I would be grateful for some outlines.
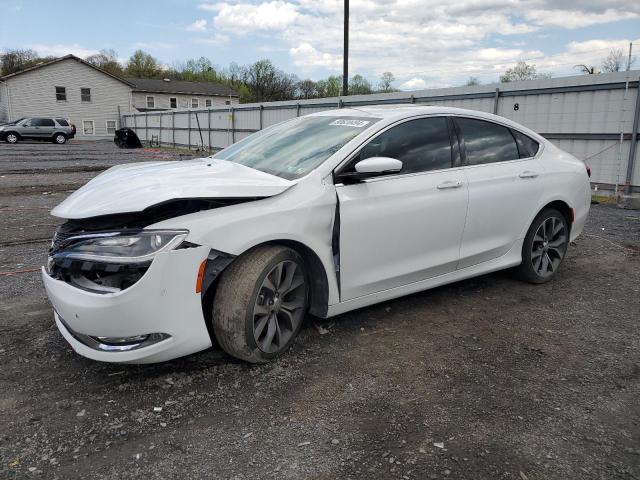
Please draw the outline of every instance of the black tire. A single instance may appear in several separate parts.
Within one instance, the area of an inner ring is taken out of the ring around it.
[[[253,363],[265,363],[284,353],[292,344],[300,330],[308,307],[308,285],[303,257],[290,248],[275,245],[258,247],[244,254],[227,267],[221,277],[214,297],[212,317],[212,325],[215,336],[222,349],[232,356]],[[264,285],[274,279],[276,274],[278,279],[273,281],[274,286],[281,285],[283,293],[280,298],[277,288],[271,289]],[[291,270],[293,271],[288,287],[284,285]],[[267,337],[275,328],[275,333],[271,333],[271,343],[267,343]],[[302,305],[293,309],[288,306],[294,303]],[[265,298],[272,294],[268,306]],[[276,325],[272,329],[272,314]],[[258,332],[260,324],[263,328]]]
[[[20,135],[15,132],[7,132],[5,136],[5,141],[8,143],[13,144],[17,144],[20,139]]]
[[[65,144],[67,140],[67,136],[65,134],[61,133],[56,133],[55,135],[54,133],[53,140],[52,138],[53,143],[61,145]]]
[[[567,220],[563,214],[554,208],[546,208],[539,213],[533,221],[524,240],[522,250],[522,263],[513,270],[519,279],[535,284],[545,283],[553,279],[557,273],[565,257],[569,243],[569,237],[570,231]]]

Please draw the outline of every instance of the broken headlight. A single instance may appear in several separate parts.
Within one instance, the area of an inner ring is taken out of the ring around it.
[[[134,233],[128,232],[104,232],[77,236],[69,238],[66,245],[60,253],[67,259],[123,264],[143,263],[151,261],[158,253],[174,249],[181,244],[188,234],[187,230],[141,230]]]

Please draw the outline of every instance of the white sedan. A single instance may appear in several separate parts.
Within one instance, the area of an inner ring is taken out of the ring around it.
[[[60,332],[78,353],[98,361],[140,363],[164,361],[206,349],[215,341],[229,354],[250,362],[267,362],[285,351],[293,342],[307,313],[324,318],[451,282],[507,268],[531,283],[545,283],[557,274],[571,241],[581,233],[591,204],[587,166],[532,131],[507,119],[479,112],[450,108],[396,105],[333,110],[297,118],[260,131],[209,158],[170,162],[148,162],[110,168],[67,198],[51,214],[66,220],[55,233],[47,265],[42,274]]]

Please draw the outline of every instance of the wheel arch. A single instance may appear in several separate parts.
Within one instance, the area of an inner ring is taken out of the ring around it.
[[[290,248],[298,253],[303,258],[308,270],[308,277],[310,285],[310,298],[309,313],[315,316],[324,317],[327,315],[329,300],[329,286],[327,274],[323,264],[316,252],[310,247],[299,241],[288,239],[278,239],[263,242],[252,246],[236,256],[219,271],[216,277],[202,294],[202,300],[203,314],[210,333],[212,335],[212,309],[215,293],[218,287],[220,277],[226,268],[238,259],[257,248],[269,245],[280,245]]]
[[[15,134],[18,138],[20,141],[22,138],[22,137],[19,132],[11,130],[7,130],[9,131],[3,132],[3,136],[6,138],[9,134]]]
[[[573,210],[568,203],[563,200],[558,199],[549,202],[544,205],[536,214],[534,218],[538,216],[544,209],[548,208],[552,208],[557,210],[564,216],[570,231],[574,220],[574,214]]]

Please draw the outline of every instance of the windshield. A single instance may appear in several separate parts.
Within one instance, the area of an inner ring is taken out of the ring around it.
[[[22,121],[26,119],[25,117],[24,117],[17,120],[10,122],[2,124],[3,125],[15,125]]]
[[[231,161],[274,175],[290,180],[302,177],[317,167],[348,142],[380,119],[371,117],[333,116],[300,117],[292,121],[282,123],[256,133],[216,154],[213,158]]]

